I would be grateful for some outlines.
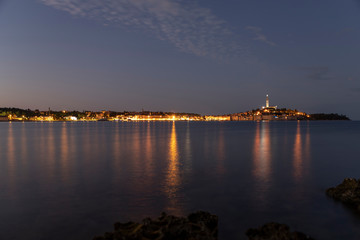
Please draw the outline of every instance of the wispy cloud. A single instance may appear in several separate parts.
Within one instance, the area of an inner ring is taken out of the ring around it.
[[[162,40],[168,41],[182,51],[194,54],[198,56],[207,56],[218,59],[226,59],[230,57],[238,57],[245,53],[246,49],[239,44],[236,36],[227,28],[226,23],[214,15],[209,9],[201,7],[194,2],[181,0],[80,0],[38,0],[44,4],[60,10],[65,11],[75,16],[97,19],[104,21],[104,24],[116,24],[133,29],[141,29],[149,32]]]
[[[273,46],[277,45],[273,42],[269,40],[268,39],[262,31],[262,28],[254,26],[247,26],[246,29],[251,31],[255,34],[255,38],[252,39],[256,40],[261,41],[272,46]]]
[[[318,81],[324,81],[329,80],[334,78],[331,74],[329,68],[325,66],[314,66],[310,67],[304,67],[300,69],[304,71],[307,73],[306,77],[311,80]]]

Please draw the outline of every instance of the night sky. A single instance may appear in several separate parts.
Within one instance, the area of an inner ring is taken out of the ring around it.
[[[360,1],[350,0],[303,0],[299,1],[279,0],[273,1],[261,0],[101,0],[0,0],[0,107],[14,107],[47,110],[91,110],[138,111],[142,109],[156,111],[194,112],[202,114],[222,114],[246,111],[265,105],[265,94],[270,95],[270,105],[296,109],[310,113],[320,112],[345,114],[354,119],[360,119],[360,5]]]

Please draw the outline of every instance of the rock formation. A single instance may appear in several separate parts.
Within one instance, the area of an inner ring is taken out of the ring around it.
[[[266,224],[265,225],[259,228],[255,229],[251,228],[247,230],[246,235],[247,235],[249,240],[312,240],[314,239],[300,232],[290,232],[290,228],[286,225],[285,224],[273,223],[274,222]]]
[[[118,222],[114,224],[114,232],[107,233],[103,236],[95,237],[94,240],[148,240],[152,239],[157,240],[181,240],[185,239],[194,240],[214,240],[218,239],[218,217],[209,213],[201,211],[190,214],[187,218],[177,217],[164,213],[157,219],[146,218],[140,223],[131,222],[123,223]]]
[[[93,240],[218,240],[218,217],[209,213],[201,211],[199,211],[189,215],[188,217],[178,217],[162,213],[160,217],[156,219],[147,218],[143,219],[141,223],[132,222],[122,223],[118,222],[114,224],[114,231],[106,233],[102,236],[95,237]],[[269,223],[257,229],[248,229],[246,233],[249,240],[312,240],[314,239],[300,232],[291,232],[287,225],[276,223]]]
[[[359,212],[360,212],[360,179],[358,180],[357,180],[353,178],[345,178],[341,184],[335,187],[327,189],[326,194],[327,192],[327,195],[355,209]]]

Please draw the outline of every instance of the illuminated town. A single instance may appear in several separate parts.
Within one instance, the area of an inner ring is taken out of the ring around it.
[[[335,114],[309,114],[296,110],[283,108],[279,108],[276,106],[270,106],[269,96],[267,94],[264,107],[244,112],[221,115],[202,115],[194,113],[155,112],[149,111],[133,112],[123,111],[125,112],[103,111],[98,112],[88,111],[82,111],[84,112],[63,110],[61,111],[54,111],[50,109],[47,111],[32,110],[28,109],[27,110],[15,108],[0,108],[0,121],[261,121],[298,120],[348,120],[347,116]]]

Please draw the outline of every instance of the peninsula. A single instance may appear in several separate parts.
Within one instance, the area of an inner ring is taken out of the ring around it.
[[[133,111],[127,111],[119,112],[106,110],[97,112],[91,111],[70,111],[66,110],[58,111],[54,111],[49,108],[47,111],[15,108],[0,108],[0,121],[259,121],[266,120],[270,121],[291,120],[350,120],[347,116],[334,113],[327,114],[323,113],[308,114],[295,109],[279,108],[276,106],[270,106],[269,101],[269,96],[266,94],[266,104],[261,108],[254,109],[249,111],[230,114],[218,115],[202,115],[195,113],[180,113],[156,111],[145,111],[143,110],[139,112]]]

